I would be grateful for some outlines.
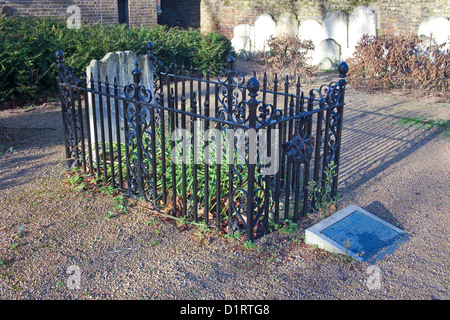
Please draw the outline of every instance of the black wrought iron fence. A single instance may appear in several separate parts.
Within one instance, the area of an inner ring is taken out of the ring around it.
[[[344,61],[339,67],[340,79],[312,90],[306,96],[301,90],[299,78],[293,91],[288,76],[284,82],[284,91],[279,89],[280,85],[276,77],[270,85],[265,75],[261,84],[255,75],[248,80],[234,69],[234,58],[229,56],[227,68],[215,79],[211,79],[209,71],[175,66],[171,73],[153,54],[153,45],[149,42],[147,56],[153,67],[153,89],[145,88],[141,83],[142,72],[137,64],[132,73],[134,82],[124,87],[119,87],[116,79],[75,78],[63,65],[64,54],[60,49],[55,53],[58,66],[67,163],[68,167],[77,167],[133,197],[142,198],[168,214],[184,217],[229,232],[245,232],[248,241],[269,231],[269,224],[288,219],[297,222],[316,208],[318,204],[337,194],[344,99],[348,66]]]

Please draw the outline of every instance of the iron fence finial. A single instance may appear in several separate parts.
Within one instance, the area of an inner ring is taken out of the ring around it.
[[[251,80],[250,78],[247,84],[247,87],[250,93],[249,94],[252,98],[256,97],[258,93],[260,86],[260,84],[256,77],[252,77]]]
[[[339,74],[340,77],[343,78],[347,77],[347,74],[349,70],[349,68],[348,64],[344,61],[342,62],[341,62],[338,68]]]
[[[142,72],[139,68],[139,64],[138,61],[136,61],[135,66],[136,66],[134,70],[132,71],[134,83],[137,85],[139,84],[141,80],[141,76]]]
[[[227,59],[228,64],[228,68],[230,71],[235,69],[234,68],[235,59],[232,54],[233,53],[231,49],[230,50],[229,57]]]
[[[58,63],[62,63],[62,62],[64,58],[64,54],[62,50],[60,49],[59,49],[55,51],[55,56]]]

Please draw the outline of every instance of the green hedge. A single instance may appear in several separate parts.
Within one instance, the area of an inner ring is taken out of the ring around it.
[[[68,29],[63,21],[48,19],[26,18],[13,18],[1,17],[0,22],[0,102],[8,101],[14,94],[19,100],[31,100],[40,95],[56,92],[57,88],[54,51],[61,48],[65,54],[65,63],[70,69],[80,72],[87,66],[92,59],[101,59],[107,52],[116,51],[132,50],[138,54],[146,54],[146,44],[150,41],[154,42],[155,54],[160,59],[170,68],[176,63],[205,68],[209,66],[212,74],[216,73],[226,67],[226,59],[231,49],[231,43],[226,37],[219,33],[214,32],[206,34],[202,34],[197,30],[192,29],[184,30],[162,26],[129,28],[123,25],[103,25],[99,24],[82,26],[81,29]]]

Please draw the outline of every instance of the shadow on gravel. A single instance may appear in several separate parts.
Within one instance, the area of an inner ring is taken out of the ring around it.
[[[64,153],[64,141],[61,114],[56,106],[47,106],[45,107],[37,107],[33,109],[23,109],[6,110],[0,111],[0,190],[24,185],[33,181],[37,177],[45,175],[49,172],[63,159]]]
[[[363,208],[364,209],[380,218],[381,219],[397,227],[397,228],[404,229],[404,228],[400,223],[395,217],[395,215],[386,208],[384,204],[379,201],[373,201],[373,202]]]
[[[344,112],[344,120],[341,156],[341,164],[339,176],[339,192],[343,194],[348,194],[352,192],[357,188],[383,171],[425,145],[436,136],[436,132],[431,129],[420,129],[416,127],[397,124],[401,120],[401,116],[383,114],[383,109],[391,108],[393,105],[373,111],[360,110],[351,107],[347,107]]]

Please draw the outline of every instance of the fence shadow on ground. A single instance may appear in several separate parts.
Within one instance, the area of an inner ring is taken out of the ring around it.
[[[398,124],[401,118],[400,116],[389,114],[385,114],[383,110],[394,106],[390,106],[378,108],[372,111],[360,110],[351,106],[346,106],[344,116],[344,120],[341,155],[342,160],[339,177],[339,190],[341,194],[349,194],[369,180],[392,165],[398,162],[423,146],[437,135],[432,129],[422,129]]]

